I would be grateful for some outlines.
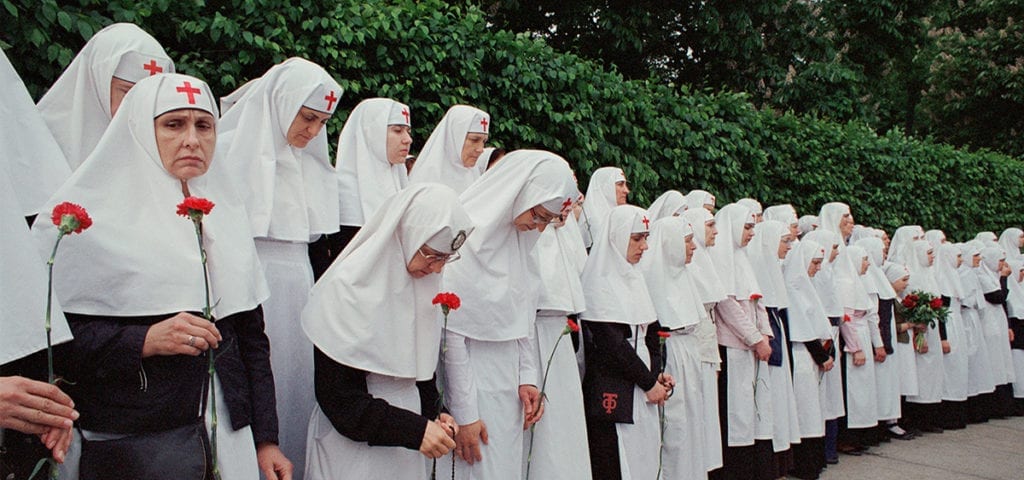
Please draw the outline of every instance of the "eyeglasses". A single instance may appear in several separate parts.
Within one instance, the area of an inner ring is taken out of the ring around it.
[[[461,255],[457,252],[450,254],[435,254],[425,253],[422,246],[417,252],[424,257],[428,262],[432,266],[440,264],[449,264],[454,262],[461,258]]]
[[[536,208],[538,207],[534,207],[534,208],[530,210],[532,216],[532,220],[535,225],[548,225],[554,223],[560,222],[562,218],[559,214],[552,217],[548,217],[547,215],[541,215],[537,213]]]

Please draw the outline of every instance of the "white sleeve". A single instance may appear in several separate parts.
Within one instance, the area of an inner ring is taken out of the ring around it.
[[[470,363],[466,337],[448,330],[443,330],[446,337],[446,349],[444,353],[445,382],[444,401],[458,424],[466,425],[480,420],[477,389],[473,379],[473,372]]]
[[[539,388],[541,384],[541,379],[539,375],[539,345],[536,336],[536,329],[534,325],[530,325],[528,337],[518,339],[517,344],[519,352],[519,385],[533,385]]]

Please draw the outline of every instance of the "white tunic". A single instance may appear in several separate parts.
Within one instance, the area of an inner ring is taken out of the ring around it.
[[[907,401],[912,403],[927,404],[939,403],[942,399],[944,374],[943,369],[943,356],[938,326],[929,328],[924,332],[911,335],[924,335],[928,346],[928,353],[917,352],[915,358],[917,368],[918,390],[917,395],[908,396]],[[915,343],[912,337],[911,344]]]
[[[989,366],[989,362],[983,329],[979,317],[977,308],[965,308],[961,309],[961,316],[964,321],[968,367],[968,395],[973,396],[983,393],[989,393],[994,392],[995,382],[992,370]]]
[[[874,364],[877,393],[878,420],[894,420],[902,417],[900,395],[899,371],[903,366],[895,353],[896,333],[894,321],[890,320],[889,325],[880,327],[889,329],[895,354],[888,354],[884,362]]]
[[[874,317],[858,311],[851,318],[849,325],[856,334],[865,358],[865,363],[859,367],[854,365],[853,353],[846,352],[846,379],[847,383],[846,394],[847,420],[849,428],[865,428],[875,426],[878,420],[877,401],[874,355],[870,330],[867,322],[876,321]]]
[[[562,315],[538,315],[536,323],[536,346],[540,360],[540,372],[548,371],[545,387],[545,409],[543,417],[524,438],[523,457],[524,479],[528,459],[531,479],[587,480],[591,478],[591,469],[583,404],[582,387],[571,340],[561,335],[566,325],[566,317]],[[531,452],[530,446],[531,438],[534,444]],[[552,358],[550,366],[547,361]]]
[[[275,381],[275,388],[279,427],[279,438],[281,450],[296,467],[296,472],[301,472],[304,461],[308,421],[316,403],[313,376],[313,344],[302,332],[300,321],[301,313],[307,302],[313,283],[313,276],[306,243],[294,243],[264,239],[256,239],[256,248],[272,295],[263,304],[266,333],[270,341],[271,363]]]
[[[822,407],[825,394],[824,371],[819,368],[802,342],[792,343],[793,357],[793,386],[794,394],[799,400],[800,404],[797,416],[800,438],[817,438],[825,436],[825,420]]]
[[[965,330],[960,299],[955,297],[951,299],[946,325],[947,338],[951,347],[950,353],[943,356],[944,381],[944,389],[942,399],[946,401],[965,401],[969,394],[967,334]]]
[[[666,372],[672,375],[676,382],[674,394],[665,404],[665,421],[664,442],[662,446],[662,479],[699,479],[706,478],[706,422],[713,422],[718,427],[717,417],[705,417],[702,362],[699,357],[699,339],[689,332],[685,334],[675,333],[666,340]]]
[[[353,441],[339,433],[317,405],[308,422],[308,437],[305,461],[305,480],[365,479],[424,479],[427,475],[428,461],[420,452],[402,447],[371,446],[364,442]],[[415,412],[420,411],[420,398],[415,379],[406,379],[370,373],[366,377],[368,393],[376,398],[385,400],[393,406]],[[438,465],[450,464],[452,454],[438,459]]]

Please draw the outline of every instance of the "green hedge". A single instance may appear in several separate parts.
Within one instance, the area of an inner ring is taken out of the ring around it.
[[[633,184],[633,202],[645,206],[665,189],[703,188],[713,192],[724,202],[752,195],[766,205],[790,201],[804,214],[831,200],[850,203],[859,222],[891,229],[906,222],[942,228],[953,238],[973,237],[975,231],[1019,225],[1018,206],[1024,203],[1024,168],[1012,158],[987,152],[971,153],[906,137],[896,130],[881,137],[861,123],[836,124],[805,116],[756,110],[744,94],[681,90],[641,81],[625,81],[622,76],[572,55],[555,52],[543,42],[521,34],[490,30],[480,10],[435,1],[396,0],[387,2],[251,0],[196,1],[144,0],[139,2],[84,0],[59,8],[54,0],[2,0],[0,42],[37,98],[44,91],[93,32],[114,21],[134,21],[158,38],[176,61],[179,71],[204,78],[222,95],[289,56],[300,55],[322,64],[347,90],[328,131],[335,137],[349,110],[364,97],[389,96],[409,103],[414,113],[414,135],[420,146],[445,110],[453,103],[470,103],[489,111],[494,119],[493,141],[501,146],[544,148],[560,153],[576,166],[581,179],[601,165],[622,165]]]

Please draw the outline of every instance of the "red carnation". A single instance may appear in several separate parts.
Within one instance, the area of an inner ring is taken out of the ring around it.
[[[448,292],[443,292],[436,295],[432,301],[432,304],[436,305],[440,304],[446,315],[449,310],[457,310],[461,304],[461,300],[456,294]]]
[[[204,198],[191,196],[186,198],[185,198],[183,202],[177,205],[177,214],[183,216],[192,218],[194,220],[198,219],[201,220],[202,216],[210,213],[215,205],[210,201]]]
[[[667,339],[667,338],[671,337],[671,333],[666,331],[658,331],[657,334],[659,337]]]
[[[943,300],[939,297],[935,297],[937,298],[932,299],[929,305],[931,309],[936,310],[942,307],[943,307]]]
[[[567,318],[567,328],[572,332],[579,332],[580,328],[579,325],[570,318]]]
[[[915,296],[911,296],[913,295],[905,297],[902,301],[902,304],[905,308],[910,309],[916,308],[917,304],[916,300],[917,299],[911,298]]]
[[[911,294],[907,296],[909,297],[907,298],[911,298],[915,303],[920,300],[920,297],[918,295],[914,294]]]
[[[850,322],[851,320],[851,319],[850,315],[846,314],[844,314],[843,318],[843,322]]]
[[[92,221],[87,212],[82,206],[68,202],[64,202],[55,206],[51,215],[51,219],[54,224],[62,234],[80,233],[92,225]]]
[[[758,293],[754,293],[750,295],[750,300],[756,302],[762,298],[764,296]]]

